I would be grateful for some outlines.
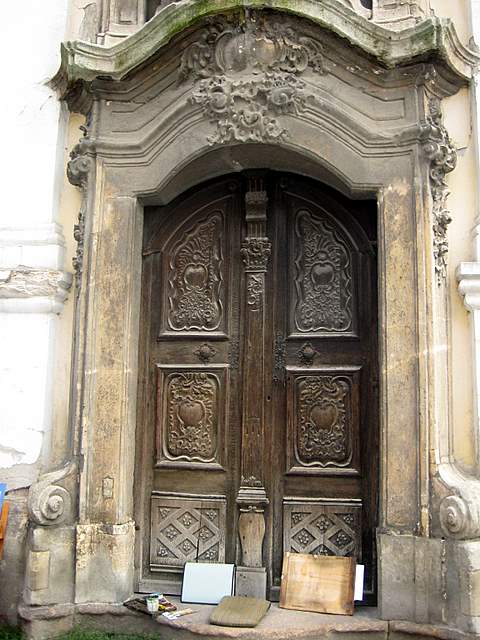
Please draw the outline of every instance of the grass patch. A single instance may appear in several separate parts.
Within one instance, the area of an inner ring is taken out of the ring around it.
[[[157,640],[155,636],[129,633],[120,633],[100,631],[90,631],[79,628],[77,628],[66,634],[59,637],[57,640],[153,640]]]
[[[15,628],[4,625],[0,625],[0,640],[20,640],[24,637],[20,630]]]
[[[79,628],[77,628],[66,634],[64,634],[56,638],[56,640],[152,640],[156,640],[156,636],[125,633],[106,632],[98,631],[90,631]],[[24,636],[20,630],[15,628],[4,626],[0,626],[0,640],[24,640]]]

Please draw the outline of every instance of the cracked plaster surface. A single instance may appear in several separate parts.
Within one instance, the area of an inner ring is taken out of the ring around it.
[[[21,266],[15,269],[4,269],[0,271],[0,298],[25,298],[37,296],[43,296],[50,297],[66,295],[70,285],[71,279],[68,274],[61,271],[52,270],[34,269]]]

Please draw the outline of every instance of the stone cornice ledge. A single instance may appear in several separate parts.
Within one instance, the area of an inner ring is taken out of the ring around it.
[[[0,269],[0,312],[7,313],[50,313],[59,314],[62,310],[72,283],[72,275],[67,272],[49,269],[40,269],[20,266],[12,269]]]
[[[65,93],[80,82],[90,82],[99,77],[109,77],[115,80],[120,80],[151,57],[177,34],[204,18],[218,13],[249,8],[269,8],[283,11],[308,19],[346,39],[388,67],[393,67],[418,56],[437,53],[459,77],[470,80],[480,61],[479,53],[461,43],[451,20],[432,16],[412,27],[396,32],[375,24],[337,0],[297,0],[293,3],[289,0],[179,0],[163,9],[137,32],[114,46],[110,48],[81,41],[67,42],[62,45],[62,64],[54,82]]]
[[[458,283],[459,292],[464,298],[464,303],[467,310],[472,312],[480,310],[480,262],[464,262],[459,265],[456,272]]]

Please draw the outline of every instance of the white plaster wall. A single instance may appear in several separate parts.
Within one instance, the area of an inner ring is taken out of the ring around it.
[[[0,387],[3,391],[0,397],[0,413],[2,424],[0,439],[0,477],[7,482],[10,490],[22,485],[27,487],[35,478],[37,470],[36,465],[41,449],[44,432],[48,430],[51,413],[51,399],[47,383],[49,377],[51,314],[29,314],[5,313],[0,318],[0,344],[2,344],[2,355],[0,369]]]
[[[59,182],[53,178],[59,161],[58,146],[63,146],[62,134],[65,127],[58,127],[59,119],[64,119],[57,96],[46,84],[54,75],[59,66],[61,42],[65,33],[67,6],[66,0],[49,0],[43,3],[36,0],[27,0],[20,5],[16,3],[3,3],[2,12],[1,42],[3,66],[2,86],[8,87],[8,100],[2,101],[5,142],[9,150],[9,158],[2,172],[6,188],[0,219],[0,226],[36,226],[50,223],[55,220],[59,196],[58,190]]]
[[[452,224],[452,269],[456,266],[456,275],[459,282],[459,290],[465,305],[463,309],[459,306],[459,298],[453,287],[451,292],[452,326],[452,394],[455,460],[478,475],[480,471],[480,141],[479,137],[480,109],[480,76],[477,71],[471,91],[464,90],[459,94],[465,94],[464,105],[457,112],[456,123],[446,123],[458,149],[459,162],[456,170],[449,177],[448,182],[453,192],[452,196],[454,220]],[[465,11],[464,20],[477,43],[480,44],[480,0],[471,0]],[[467,394],[472,400],[472,411],[470,416]],[[463,134],[454,134],[463,127]],[[470,358],[463,358],[468,349]],[[465,322],[467,315],[469,326]]]
[[[475,84],[476,92],[475,99],[475,104],[474,108],[476,111],[475,133],[477,138],[477,152],[479,176],[480,178],[480,70],[476,73]],[[473,35],[476,44],[480,48],[480,0],[472,0],[471,9],[471,16]],[[480,216],[480,194],[477,189],[477,203],[478,213]],[[478,254],[480,257],[480,250]]]
[[[6,91],[2,104],[2,133],[7,151],[2,168],[2,206],[0,210],[0,270],[7,275],[2,281],[0,316],[0,481],[6,481],[10,490],[31,484],[36,478],[45,434],[51,430],[53,393],[53,356],[58,312],[62,309],[52,292],[26,291],[21,294],[10,291],[8,273],[16,268],[64,270],[65,242],[59,220],[60,190],[63,184],[67,112],[47,83],[59,68],[60,46],[65,34],[68,4],[65,0],[26,0],[22,3],[3,3],[0,45],[2,64],[2,85]]]

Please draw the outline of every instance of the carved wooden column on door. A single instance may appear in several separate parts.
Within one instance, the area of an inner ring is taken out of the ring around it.
[[[262,566],[262,548],[265,531],[264,509],[268,502],[264,484],[263,455],[264,433],[264,400],[265,284],[265,277],[268,261],[271,251],[271,244],[266,235],[266,226],[267,196],[261,177],[251,177],[249,181],[249,189],[245,195],[247,234],[241,250],[246,275],[244,353],[242,433],[241,484],[237,498],[240,509],[239,526],[239,534],[242,548],[242,565],[240,575],[244,569],[245,583],[244,593],[265,596],[266,574]]]

